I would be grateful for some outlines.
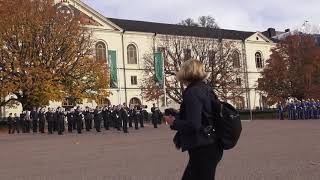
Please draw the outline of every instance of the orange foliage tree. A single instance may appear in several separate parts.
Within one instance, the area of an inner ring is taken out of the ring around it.
[[[320,98],[320,48],[312,35],[293,35],[295,36],[290,36],[277,44],[276,47],[272,49],[272,53],[269,60],[267,60],[265,69],[262,73],[262,77],[259,81],[258,89],[267,94],[267,100],[270,105],[274,104],[279,101],[283,102],[291,98],[303,99],[310,98]]]
[[[50,101],[61,101],[67,98],[71,99],[75,102],[81,102],[81,99],[86,98],[96,99],[104,96],[108,96],[108,91],[109,79],[106,61],[94,61],[92,54],[92,47],[91,32],[81,24],[79,18],[63,11],[59,11],[58,6],[54,5],[52,0],[0,0],[0,93],[2,97],[7,97],[1,99],[0,106],[9,105],[13,103],[21,103],[24,109],[29,109],[32,107],[40,107],[48,105]]]

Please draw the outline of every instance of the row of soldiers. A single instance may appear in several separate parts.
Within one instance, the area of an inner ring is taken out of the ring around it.
[[[278,110],[279,119],[283,120],[284,118],[284,113],[287,109],[288,115],[288,119],[291,120],[313,119],[320,119],[320,100],[309,99],[305,100],[301,100],[301,101],[296,99],[290,102],[284,107],[279,103],[277,108]]]
[[[57,131],[60,136],[65,132],[67,127],[68,132],[71,133],[75,130],[81,135],[82,130],[91,131],[94,127],[97,132],[101,132],[101,125],[107,130],[109,130],[111,126],[119,131],[123,130],[124,133],[128,133],[128,129],[133,127],[137,130],[144,127],[144,122],[149,122],[149,114],[146,106],[131,106],[128,108],[125,104],[123,105],[104,107],[97,107],[94,109],[87,107],[84,110],[79,107],[66,110],[63,108],[59,107],[55,110],[49,107],[47,112],[44,108],[39,109],[35,108],[31,111],[23,111],[19,116],[16,114],[9,114],[8,120],[9,134],[18,133],[30,133],[32,129],[33,133],[45,133],[46,122],[47,124],[47,130],[50,135]],[[162,115],[161,110],[154,105],[151,109],[152,115],[151,114],[152,123],[155,129],[161,123]]]

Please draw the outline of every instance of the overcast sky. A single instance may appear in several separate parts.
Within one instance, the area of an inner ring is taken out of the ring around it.
[[[273,27],[280,31],[282,31],[287,28],[291,28],[292,29],[302,25],[306,19],[313,24],[320,25],[320,0],[236,0],[153,0],[81,0],[105,16],[109,17],[136,20],[150,21],[168,23],[177,23],[186,18],[189,17],[197,19],[200,15],[210,15],[214,17],[221,28],[228,29],[255,31],[263,31],[270,27]]]

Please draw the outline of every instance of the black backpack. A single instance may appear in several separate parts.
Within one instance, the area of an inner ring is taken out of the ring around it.
[[[242,126],[239,113],[233,106],[226,102],[219,102],[216,104],[220,104],[219,117],[215,117],[216,121],[216,134],[221,143],[224,150],[228,150],[234,148],[236,145],[240,137],[242,130]],[[218,107],[213,107],[216,108]]]
[[[209,125],[207,125],[204,129],[206,134],[211,135],[212,135],[219,140],[224,150],[228,150],[234,148],[236,145],[240,137],[242,130],[242,126],[239,113],[233,106],[226,102],[221,102],[217,97],[213,90],[209,86],[209,90],[212,94],[210,95],[213,95],[212,100],[212,115],[206,116],[209,120]]]

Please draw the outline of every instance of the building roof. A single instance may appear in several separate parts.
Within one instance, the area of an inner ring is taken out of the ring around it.
[[[216,29],[200,27],[187,26],[172,24],[159,23],[151,22],[139,21],[110,18],[106,18],[126,31],[145,32],[150,33],[154,33],[168,35],[190,36],[199,37],[214,38],[218,39],[220,38],[224,39],[245,40],[256,32],[251,32],[231,30],[221,29]]]

